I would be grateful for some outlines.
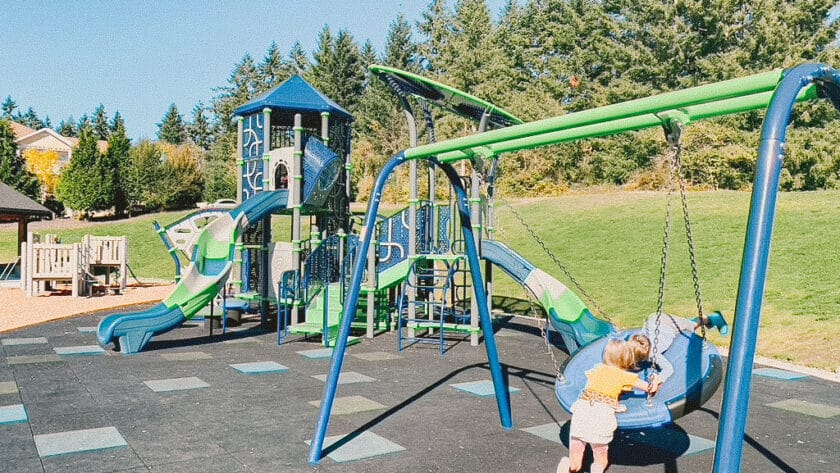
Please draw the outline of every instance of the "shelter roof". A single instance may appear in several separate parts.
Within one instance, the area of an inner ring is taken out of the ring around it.
[[[0,221],[16,220],[22,216],[47,217],[52,215],[51,211],[37,202],[22,194],[7,184],[0,182]]]

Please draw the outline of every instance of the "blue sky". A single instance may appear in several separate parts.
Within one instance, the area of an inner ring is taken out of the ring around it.
[[[285,56],[296,40],[310,53],[315,47],[318,34],[326,23],[333,31],[348,29],[360,45],[369,39],[378,52],[382,52],[389,25],[401,11],[413,25],[432,0],[365,0],[201,1],[195,0],[73,1],[4,0],[0,24],[0,102],[10,95],[24,112],[31,106],[42,119],[48,115],[54,126],[71,115],[77,120],[84,114],[90,115],[101,102],[110,118],[118,110],[124,118],[130,138],[156,138],[157,124],[173,102],[186,119],[190,119],[192,106],[201,101],[207,104],[216,93],[213,88],[226,85],[229,74],[247,51],[259,62],[273,40]],[[488,5],[495,15],[504,7],[504,0],[489,0]]]

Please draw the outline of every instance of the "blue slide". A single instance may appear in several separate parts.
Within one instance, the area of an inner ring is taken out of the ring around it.
[[[240,236],[248,227],[274,212],[287,208],[288,190],[260,192],[204,227],[195,247],[191,264],[171,295],[161,303],[150,309],[138,312],[109,315],[100,322],[97,329],[99,344],[106,345],[112,342],[124,354],[136,353],[142,350],[154,335],[168,331],[182,324],[211,302],[223,285],[232,269],[236,243]],[[313,207],[321,206],[341,171],[341,160],[318,140],[311,138],[307,142],[304,159],[304,175],[303,204]]]
[[[616,331],[612,324],[594,316],[579,296],[555,278],[536,267],[519,254],[502,243],[492,240],[482,240],[481,245],[482,258],[493,263],[534,295],[545,310],[552,326],[560,335],[570,355],[593,341]]]

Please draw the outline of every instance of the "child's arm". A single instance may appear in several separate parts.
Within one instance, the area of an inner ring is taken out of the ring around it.
[[[662,383],[659,379],[655,373],[650,376],[650,381],[646,382],[640,378],[633,384],[634,388],[644,391],[651,395],[655,395],[659,389]]]

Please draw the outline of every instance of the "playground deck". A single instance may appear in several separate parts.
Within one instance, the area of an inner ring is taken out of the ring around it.
[[[275,333],[260,330],[250,318],[236,331],[211,337],[200,320],[155,338],[142,353],[126,356],[99,348],[94,328],[104,313],[65,319],[0,334],[0,463],[4,472],[279,472],[315,471],[307,459],[329,363],[328,353],[317,342],[295,339],[277,347]],[[468,340],[451,346],[443,357],[433,345],[416,345],[398,353],[393,331],[348,348],[326,444],[335,436],[343,437],[338,448],[328,449],[317,470],[343,472],[553,472],[566,447],[560,443],[559,432],[567,432],[569,417],[554,398],[554,367],[537,330],[528,319],[511,318],[498,325],[497,343],[510,385],[514,430],[501,429],[483,346],[470,347]],[[742,472],[798,471],[835,472],[840,456],[836,449],[840,419],[837,382],[756,365]],[[705,407],[681,419],[675,428],[622,435],[612,448],[613,472],[708,472],[711,468],[721,390]]]

